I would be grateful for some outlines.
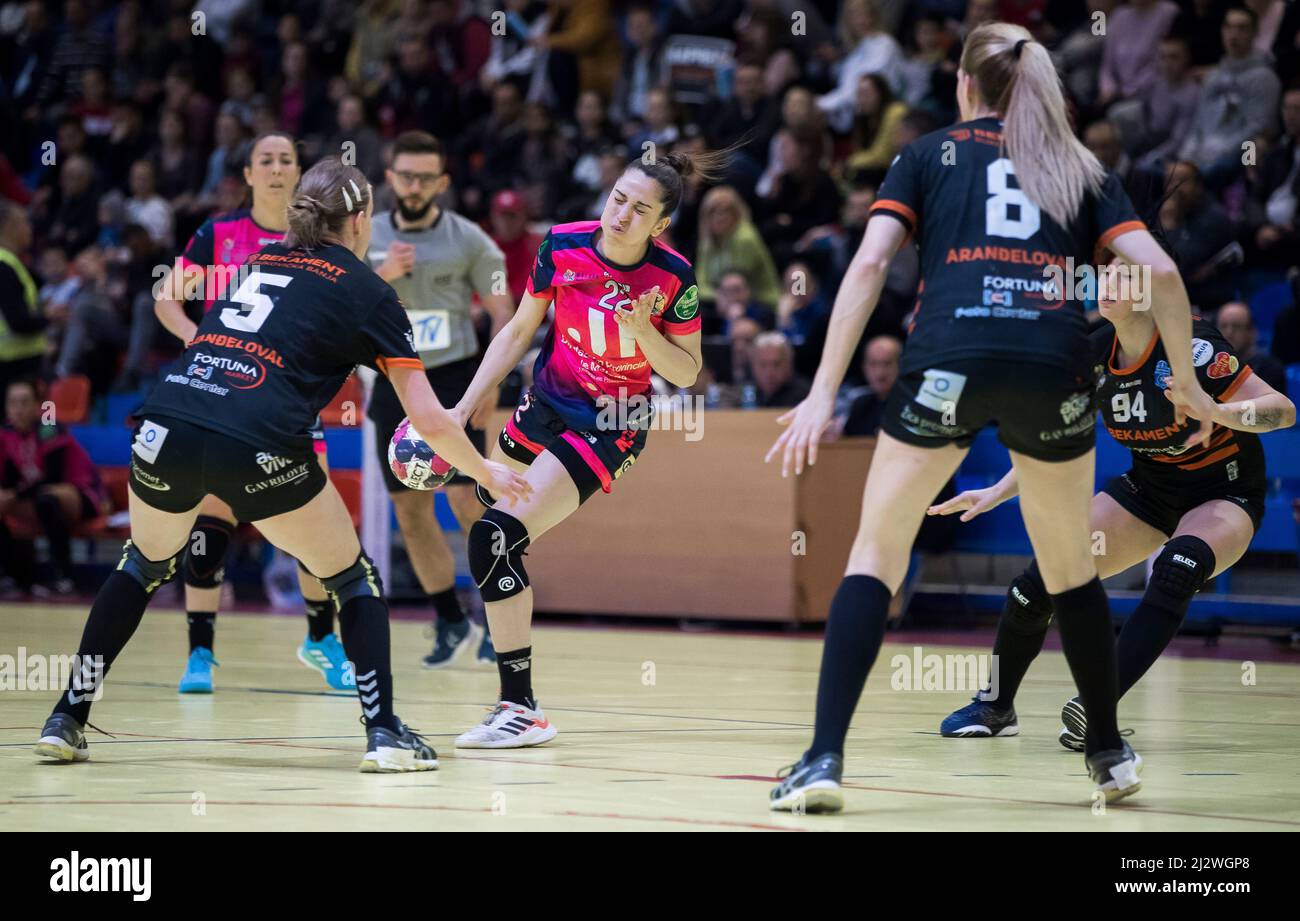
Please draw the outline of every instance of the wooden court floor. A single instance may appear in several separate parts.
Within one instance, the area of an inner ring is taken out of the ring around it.
[[[1043,654],[1019,695],[1021,737],[1001,740],[946,740],[937,735],[938,720],[970,695],[892,689],[890,659],[912,648],[886,644],[868,685],[848,745],[846,813],[834,817],[768,813],[765,799],[775,770],[798,757],[809,738],[821,641],[805,638],[648,630],[542,627],[535,635],[536,682],[542,705],[561,733],[543,749],[456,753],[452,738],[480,718],[495,692],[495,672],[465,664],[434,673],[418,667],[427,645],[419,622],[393,622],[396,712],[433,741],[443,764],[438,772],[365,776],[356,770],[364,745],[356,699],[332,692],[294,657],[303,621],[286,616],[220,615],[217,636],[217,694],[184,698],[174,692],[185,654],[184,617],[174,610],[152,610],[114,669],[91,720],[117,738],[90,733],[92,761],[77,765],[40,764],[29,751],[57,691],[0,690],[0,830],[117,829],[195,830],[960,830],[1300,830],[1300,663],[1258,662],[1253,686],[1242,686],[1242,661],[1175,658],[1161,661],[1122,705],[1121,718],[1146,761],[1142,794],[1099,815],[1092,809],[1081,757],[1056,745],[1057,713],[1071,686],[1060,653]],[[7,605],[0,609],[0,655],[65,654],[75,649],[86,608]],[[986,650],[926,645],[926,654]]]

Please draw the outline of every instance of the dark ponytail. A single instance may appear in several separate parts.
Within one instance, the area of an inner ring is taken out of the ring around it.
[[[629,163],[627,169],[636,169],[657,182],[662,190],[662,215],[672,215],[676,210],[683,195],[683,180],[695,175],[706,182],[720,178],[738,144],[723,150],[694,153],[676,152],[646,162],[644,158],[639,158]]]
[[[372,190],[364,175],[356,167],[343,164],[338,158],[332,158],[320,161],[303,175],[295,195],[288,207],[288,233],[283,244],[290,248],[313,249],[327,242],[339,242],[343,226],[350,217],[365,210],[372,197]]]

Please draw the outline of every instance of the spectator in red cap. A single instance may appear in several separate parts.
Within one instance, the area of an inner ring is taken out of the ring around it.
[[[516,303],[522,298],[535,255],[542,238],[529,230],[527,212],[523,197],[515,190],[507,189],[499,192],[492,199],[490,213],[490,235],[505,254],[507,280],[512,298]]]

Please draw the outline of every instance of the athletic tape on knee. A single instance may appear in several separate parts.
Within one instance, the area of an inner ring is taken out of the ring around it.
[[[184,557],[184,581],[187,586],[202,589],[219,588],[224,579],[224,564],[235,526],[224,519],[200,514],[196,520]]]
[[[522,559],[530,541],[525,524],[500,509],[490,508],[471,527],[467,541],[470,569],[484,602],[501,601],[520,593],[530,584]]]
[[[1180,535],[1168,541],[1154,562],[1145,597],[1151,603],[1182,615],[1192,598],[1211,578],[1216,565],[1216,559],[1212,548],[1203,540],[1192,535]]]
[[[354,563],[343,571],[333,576],[320,579],[321,584],[334,602],[337,612],[350,600],[359,597],[374,597],[383,600],[383,588],[380,574],[363,551]]]
[[[1052,602],[1035,561],[1021,574],[1014,579],[1009,587],[1005,614],[1008,624],[1020,632],[1039,632],[1046,629],[1050,623],[1053,611]]]
[[[127,539],[123,546],[123,555],[116,569],[128,575],[139,583],[150,597],[162,585],[175,576],[177,568],[177,555],[162,561],[149,560],[145,557],[131,539]]]

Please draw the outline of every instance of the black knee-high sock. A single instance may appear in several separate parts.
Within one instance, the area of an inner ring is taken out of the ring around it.
[[[35,513],[41,524],[49,544],[51,561],[54,565],[58,577],[67,576],[70,568],[71,552],[70,526],[62,506],[57,496],[46,493],[37,496],[34,503]]]
[[[392,698],[393,688],[390,653],[390,634],[387,604],[382,599],[368,595],[350,598],[337,613],[342,642],[349,660],[353,663],[358,692],[367,727],[381,726],[396,731],[400,725],[393,711]]]
[[[1154,603],[1144,597],[1123,627],[1116,642],[1118,689],[1120,698],[1136,684],[1161,654],[1177,633],[1185,617],[1187,604],[1180,610],[1172,610]]]
[[[1015,697],[1030,666],[1042,649],[1050,621],[1036,623],[1015,619],[1009,605],[1015,602],[1008,602],[999,621],[993,651],[997,664],[997,697],[988,701],[999,707],[1010,709],[1013,705]],[[981,699],[986,699],[982,691]]]
[[[531,709],[536,709],[536,702],[531,683],[532,670],[531,665],[532,646],[506,652],[496,651],[500,682],[499,699],[520,704]]]
[[[77,652],[80,661],[84,663],[100,656],[103,668],[99,675],[100,682],[138,627],[150,597],[138,581],[123,572],[114,571],[100,590],[91,609]],[[82,724],[86,723],[90,713],[92,693],[75,673],[53,712],[69,714]]]
[[[329,599],[317,601],[311,600],[305,600],[306,614],[309,636],[312,641],[318,642],[328,635],[334,632],[334,603]]]
[[[453,586],[441,592],[431,593],[429,597],[435,608],[438,620],[450,623],[459,623],[465,620],[465,614]]]
[[[884,583],[872,576],[850,575],[842,580],[832,602],[826,629],[817,696],[814,739],[808,751],[810,757],[831,753],[842,754],[846,735],[868,674],[883,640],[891,593]]]
[[[1116,714],[1118,695],[1114,633],[1106,595],[1100,579],[1095,578],[1084,585],[1052,596],[1053,607],[1061,635],[1064,653],[1087,714],[1086,754],[1121,747]]]
[[[210,651],[214,650],[215,626],[216,612],[187,612],[187,620],[190,652],[200,647],[205,648]]]

